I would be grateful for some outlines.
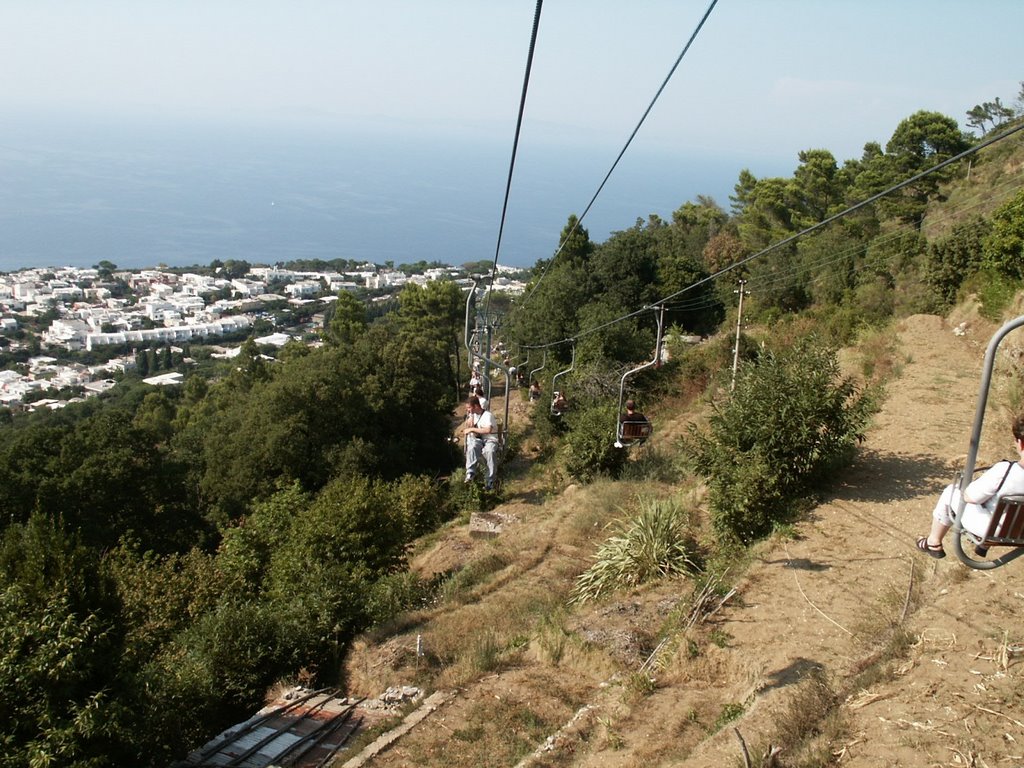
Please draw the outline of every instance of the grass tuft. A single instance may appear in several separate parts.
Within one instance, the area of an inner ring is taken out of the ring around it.
[[[594,564],[577,579],[570,602],[579,604],[596,599],[617,589],[634,586],[667,576],[676,576],[694,572],[698,558],[698,550],[695,538],[691,530],[690,517],[676,502],[659,500],[647,501],[641,499],[639,513],[623,525],[618,534],[608,539],[599,547]]]

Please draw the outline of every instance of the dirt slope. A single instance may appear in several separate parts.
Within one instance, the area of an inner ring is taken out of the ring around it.
[[[1024,689],[1020,662],[1002,670],[997,656],[1006,631],[1011,644],[1023,640],[1024,570],[1012,565],[994,572],[972,572],[959,565],[952,553],[942,562],[921,556],[910,548],[917,535],[925,533],[934,499],[966,452],[987,329],[977,329],[960,339],[939,318],[918,316],[903,322],[899,339],[910,358],[869,434],[860,458],[830,501],[817,509],[813,521],[800,527],[802,539],[767,549],[741,588],[745,604],[726,613],[736,663],[754,669],[749,688],[757,692],[752,707],[738,725],[743,733],[771,732],[772,703],[801,672],[818,665],[840,681],[849,680],[870,658],[872,636],[898,613],[910,592],[920,605],[909,617],[908,628],[915,641],[908,655],[896,663],[895,679],[852,693],[845,709],[853,728],[840,764],[853,766],[1024,765],[1024,725]],[[738,753],[736,735],[726,728],[679,765],[719,765]],[[980,464],[1012,454],[1005,418],[991,415],[983,437]]]
[[[820,670],[845,700],[839,709],[847,725],[841,739],[827,745],[838,764],[854,766],[1024,766],[1024,662],[1012,653],[1024,640],[1024,561],[993,572],[969,572],[951,555],[940,562],[913,552],[914,538],[926,531],[934,498],[965,454],[983,352],[992,328],[973,325],[962,338],[938,317],[916,316],[901,323],[899,339],[906,361],[870,431],[856,464],[792,539],[760,543],[735,595],[712,619],[715,643],[680,644],[660,654],[653,688],[639,690],[629,677],[656,649],[657,630],[681,601],[681,585],[672,582],[626,595],[563,619],[565,636],[584,639],[556,655],[537,638],[552,638],[548,618],[601,537],[594,507],[628,502],[630,488],[571,488],[554,499],[522,494],[507,507],[519,522],[489,547],[524,566],[502,571],[467,604],[413,618],[412,628],[381,645],[359,644],[349,660],[349,677],[355,688],[400,684],[416,674],[406,652],[420,632],[431,643],[462,626],[466,644],[481,626],[512,651],[509,662],[482,676],[441,671],[431,682],[460,688],[453,703],[370,764],[374,766],[451,765],[511,765],[565,725],[565,732],[521,765],[614,766],[742,766],[735,726],[753,749],[778,738],[778,726],[809,672]],[[479,557],[482,545],[453,529],[421,557],[421,564]],[[988,463],[1011,453],[1005,417],[991,413],[978,462]],[[512,590],[530,595],[540,607],[517,618],[522,643],[506,624]],[[909,646],[885,649],[882,638],[909,637]],[[725,713],[737,717],[720,728]]]

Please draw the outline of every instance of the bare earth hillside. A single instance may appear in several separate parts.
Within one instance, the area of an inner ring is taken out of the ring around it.
[[[417,567],[426,575],[468,563],[482,575],[459,599],[412,617],[399,631],[361,640],[350,657],[347,674],[353,694],[375,695],[387,686],[414,683],[455,692],[452,700],[367,764],[373,766],[465,765],[630,766],[743,766],[740,733],[756,766],[769,743],[786,745],[795,732],[817,746],[818,762],[783,750],[782,764],[864,766],[1024,766],[1024,559],[992,572],[968,571],[951,554],[940,562],[913,551],[914,539],[926,532],[934,499],[966,452],[984,347],[993,329],[973,322],[962,337],[937,316],[914,316],[898,326],[902,365],[854,465],[791,538],[775,538],[755,546],[732,595],[697,626],[680,630],[679,612],[693,601],[690,582],[665,582],[570,611],[562,608],[575,575],[586,568],[605,527],[639,491],[627,483],[557,488],[535,477],[519,492],[509,484],[505,531],[493,541],[469,538],[466,525],[451,527],[418,556]],[[1006,415],[995,409],[987,418],[979,465],[1013,454]],[[431,652],[419,660],[412,651],[418,634]]]

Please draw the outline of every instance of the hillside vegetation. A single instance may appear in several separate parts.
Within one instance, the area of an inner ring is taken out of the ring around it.
[[[457,692],[453,700],[372,762],[371,766],[742,766],[905,766],[1018,764],[1024,682],[1020,659],[1024,628],[1019,620],[1024,574],[1015,563],[993,573],[969,572],[952,557],[938,562],[914,552],[914,538],[926,531],[935,497],[964,457],[983,346],[993,327],[965,306],[950,320],[919,314],[898,323],[888,335],[884,361],[874,347],[845,355],[851,368],[887,361],[892,366],[887,395],[850,467],[834,475],[830,490],[809,498],[793,521],[750,547],[718,550],[706,522],[707,497],[702,484],[684,476],[671,483],[653,477],[564,486],[555,469],[528,472],[507,489],[503,533],[492,539],[471,538],[466,524],[455,524],[422,542],[411,563],[422,579],[444,577],[437,602],[357,639],[345,667],[351,692],[368,696],[398,683]],[[607,545],[656,507],[681,511],[688,540],[713,552],[699,571],[671,572],[582,601],[572,599],[580,576],[610,552]],[[985,464],[1007,455],[1006,424],[1019,369],[1005,356],[980,452]],[[626,472],[630,476],[677,458],[671,434],[682,431],[693,410],[670,407],[658,413],[659,445],[643,449]],[[964,321],[969,329],[963,337],[952,332]],[[738,732],[751,757],[746,764]],[[782,752],[762,762],[773,746]]]
[[[450,708],[378,760],[410,765],[613,764],[720,764],[738,745],[726,725],[740,723],[753,754],[770,741],[786,745],[781,764],[823,765],[862,742],[844,697],[880,693],[922,646],[914,611],[943,586],[971,583],[937,567],[907,583],[906,540],[926,522],[923,510],[883,511],[931,496],[960,436],[983,323],[1006,312],[1024,276],[1021,150],[1000,144],[923,180],[760,259],[747,257],[972,145],[950,117],[920,111],[900,124],[885,148],[869,143],[862,158],[839,165],[825,149],[804,151],[792,179],[739,178],[731,215],[709,199],[682,205],[669,223],[652,216],[596,245],[571,216],[558,257],[538,264],[527,297],[498,322],[509,343],[549,345],[543,385],[575,355],[570,412],[559,419],[512,393],[510,439],[498,494],[464,483],[450,435],[462,380],[464,295],[450,282],[405,290],[395,311],[371,322],[359,302],[340,297],[320,349],[293,346],[272,366],[251,345],[214,379],[191,377],[179,391],[150,391],[138,382],[121,384],[112,396],[53,413],[11,420],[0,429],[0,602],[0,715],[1,765],[166,765],[256,706],[269,686],[284,679],[343,685],[352,693],[373,694],[396,682],[462,691]],[[612,446],[619,375],[654,348],[654,312],[635,310],[664,302],[672,361],[631,380],[631,391],[658,426],[654,440],[629,452]],[[921,313],[945,314],[972,297],[972,336],[957,341]],[[734,394],[730,394],[738,277],[748,292]],[[506,524],[494,540],[471,539],[466,523],[482,510]],[[539,743],[568,723],[564,747],[528,758]],[[922,377],[909,402],[897,400],[909,374]],[[824,596],[807,595],[805,580],[826,580]],[[843,527],[859,515],[874,516],[866,531]],[[998,713],[1012,706],[986,697],[979,706]],[[710,338],[692,349],[681,340],[693,332]],[[877,621],[859,623],[866,605]],[[898,580],[902,604],[888,593]],[[988,623],[971,625],[987,640]]]

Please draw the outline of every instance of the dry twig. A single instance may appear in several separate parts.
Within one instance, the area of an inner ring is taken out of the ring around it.
[[[973,705],[975,709],[1006,719],[1020,728],[1024,731],[1024,723],[1009,716],[1003,713],[980,706],[981,705]]]
[[[801,594],[810,606],[831,623],[853,638],[854,634],[826,614],[811,601],[803,590],[795,570],[793,572],[794,579]],[[787,545],[785,549],[788,560],[793,560],[789,554]]]
[[[738,740],[739,740],[744,763],[745,768],[752,768],[748,748],[738,728],[734,727],[733,730]]]
[[[912,558],[910,562],[911,565],[909,583],[900,619],[900,624],[904,624],[909,607],[914,581],[914,567],[915,563]]]

